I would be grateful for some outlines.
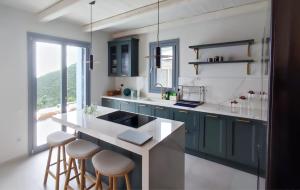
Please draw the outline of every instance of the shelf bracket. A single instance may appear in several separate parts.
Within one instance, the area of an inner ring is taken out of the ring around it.
[[[251,49],[250,44],[248,44],[248,48],[247,53],[248,57],[251,57]]]
[[[199,49],[195,48],[194,50],[196,54],[196,60],[199,60]]]
[[[247,66],[247,75],[250,75],[251,73],[251,72],[250,69],[251,71],[250,67],[250,63],[248,61]]]
[[[194,67],[196,71],[196,75],[199,75],[199,65],[198,64],[194,64]]]

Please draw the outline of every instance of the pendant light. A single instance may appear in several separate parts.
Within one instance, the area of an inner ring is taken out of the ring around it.
[[[161,58],[172,58],[172,56],[166,55],[161,55],[160,38],[159,40],[160,32],[160,0],[158,0],[157,3],[158,7],[157,12],[157,47],[155,49],[155,55],[152,57],[155,58],[156,62],[156,68],[161,68]],[[144,58],[149,58],[153,56],[147,56]],[[151,67],[150,72],[152,72],[152,68]]]
[[[157,40],[156,55],[156,68],[160,68],[161,66],[161,50],[159,42],[159,36],[160,28],[159,24],[160,18],[160,0],[158,0],[158,13],[157,20],[158,18],[157,29]]]
[[[93,70],[94,64],[93,46],[93,6],[95,5],[95,1],[93,1],[89,3],[90,5],[90,44],[91,42],[90,49],[89,62],[89,66],[90,70]]]

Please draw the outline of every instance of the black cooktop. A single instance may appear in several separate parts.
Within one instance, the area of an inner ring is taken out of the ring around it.
[[[124,125],[134,128],[138,128],[156,119],[157,118],[153,117],[142,115],[132,113],[121,111],[118,111],[97,117],[98,119],[102,119],[108,121]]]

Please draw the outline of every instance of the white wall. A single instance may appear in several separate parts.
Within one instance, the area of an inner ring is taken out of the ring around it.
[[[25,155],[28,153],[28,128],[27,119],[28,115],[27,86],[27,37],[26,39],[27,32],[34,32],[73,39],[84,41],[89,41],[89,35],[82,32],[82,27],[62,21],[55,21],[48,23],[39,23],[36,18],[35,15],[0,5],[0,85],[1,89],[0,94],[0,132],[0,163],[10,159]],[[95,56],[99,63],[95,65],[95,69],[92,74],[91,80],[91,96],[93,102],[100,99],[99,98],[109,85],[107,78],[107,48],[106,43],[110,37],[106,34],[98,32],[94,36],[96,41],[95,46]]]
[[[259,63],[252,64],[251,68],[252,74],[247,76],[245,63],[239,64],[234,64],[200,65],[200,73],[197,77],[193,66],[187,63],[191,61],[195,61],[195,52],[187,47],[194,45],[217,42],[221,42],[250,39],[255,39],[256,43],[251,50],[253,59],[260,61],[261,51],[261,40],[264,34],[264,30],[266,19],[266,12],[260,12],[250,13],[238,16],[215,20],[211,20],[204,22],[199,22],[198,24],[188,25],[161,31],[160,36],[160,40],[175,39],[180,39],[180,79],[178,83],[188,85],[203,85],[207,86],[207,102],[220,103],[237,96],[244,94],[249,90],[253,90],[260,91],[262,87],[261,72],[261,68]],[[137,85],[142,86],[142,91],[144,95],[153,96],[157,96],[157,94],[148,94],[148,82],[149,70],[148,62],[150,60],[143,58],[149,54],[149,43],[156,40],[156,33],[149,33],[137,36],[140,40],[139,47],[140,54],[139,65],[139,71],[140,77],[136,78],[116,78],[115,83],[115,88],[119,87],[121,83],[130,88],[136,88]],[[212,49],[201,51],[201,58],[205,60],[208,56],[221,55],[225,57],[232,56],[236,58],[246,58],[247,47],[231,47],[229,48]],[[264,79],[264,86],[267,87],[267,79]]]

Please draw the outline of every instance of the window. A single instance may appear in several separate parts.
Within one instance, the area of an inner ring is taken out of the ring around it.
[[[156,85],[157,83],[161,84],[164,88],[170,90],[174,89],[178,86],[179,60],[179,39],[176,39],[172,40],[160,41],[161,53],[164,56],[166,56],[161,58],[161,68],[156,68],[155,53],[155,49],[157,46],[157,42],[154,42],[150,43],[150,64],[149,72],[150,70],[149,85],[149,92],[155,93],[159,93],[160,91],[160,87]]]

